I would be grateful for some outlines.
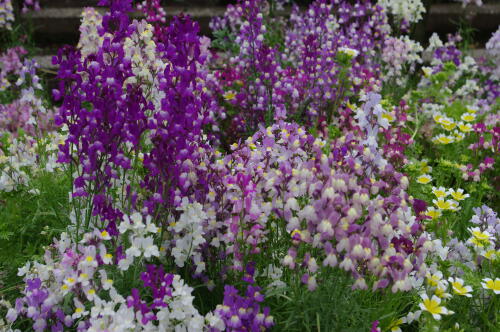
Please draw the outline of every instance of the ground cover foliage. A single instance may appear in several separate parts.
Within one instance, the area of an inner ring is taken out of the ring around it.
[[[17,25],[11,0],[0,1],[1,55],[0,88],[0,331],[498,331],[500,327],[500,241],[498,152],[500,133],[500,29],[486,43],[487,56],[477,60],[469,55],[470,40],[458,33],[442,40],[436,33],[423,45],[411,38],[426,9],[420,1],[316,0],[303,9],[283,1],[247,0],[228,5],[224,16],[212,19],[213,39],[200,35],[198,24],[185,14],[168,21],[159,1],[100,0],[104,13],[87,7],[82,14],[79,44],[61,48],[52,61],[58,68],[56,89],[48,90],[41,68],[31,57],[35,50],[29,32]],[[37,1],[24,1],[23,11],[39,10]],[[144,12],[146,19],[132,18],[135,10]],[[292,9],[289,15],[282,15],[283,6]]]

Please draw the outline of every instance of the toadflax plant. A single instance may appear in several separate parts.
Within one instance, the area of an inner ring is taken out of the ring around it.
[[[58,67],[58,86],[52,93],[59,106],[53,113],[44,95],[37,65],[20,46],[5,50],[0,57],[0,207],[33,198],[33,209],[20,209],[21,218],[53,217],[40,207],[47,189],[32,187],[40,173],[66,172],[72,183],[68,199],[53,202],[68,214],[68,225],[60,230],[45,228],[42,234],[57,234],[50,245],[32,251],[43,253],[19,268],[20,287],[4,287],[4,273],[0,273],[1,308],[1,331],[199,331],[334,330],[400,331],[405,328],[433,331],[489,330],[498,317],[499,225],[495,184],[500,133],[498,121],[497,33],[486,46],[492,58],[478,61],[461,49],[460,36],[452,36],[444,43],[434,34],[429,41],[430,62],[422,57],[423,48],[406,34],[425,12],[421,1],[316,0],[306,7],[293,6],[288,17],[282,10],[287,1],[241,0],[229,6],[223,16],[211,22],[215,39],[200,36],[200,25],[184,13],[168,20],[160,1],[102,0],[107,12],[84,8],[78,46],[62,48],[53,61]],[[136,8],[145,18],[131,14]]]

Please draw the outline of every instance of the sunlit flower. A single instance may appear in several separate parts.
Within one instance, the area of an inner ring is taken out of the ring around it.
[[[464,190],[460,188],[456,190],[452,189],[449,190],[449,191],[452,197],[457,201],[461,201],[471,196],[468,194],[464,194]]]
[[[338,50],[338,51],[347,55],[353,58],[357,56],[360,53],[357,50],[346,47],[340,47]]]
[[[444,281],[442,272],[441,271],[437,271],[437,272],[433,274],[429,273],[426,274],[427,281],[430,286],[437,287],[439,283],[440,283]]]
[[[488,289],[493,291],[496,294],[500,294],[500,278],[495,278],[495,280],[493,280],[489,278],[485,278],[481,284],[484,289]]]
[[[500,256],[500,252],[494,249],[490,249],[490,250],[485,251],[481,253],[482,256],[489,260],[493,260]]]
[[[454,131],[453,134],[455,138],[456,143],[457,142],[461,141],[465,138],[465,134],[462,133],[458,131]]]
[[[460,122],[458,125],[459,130],[465,133],[471,132],[472,130],[472,125],[468,123]]]
[[[445,117],[439,112],[434,112],[433,117],[433,118],[436,123],[440,123]]]
[[[433,186],[432,189],[432,193],[438,198],[443,198],[449,195],[449,191],[447,190],[443,187],[442,186],[438,188]]]
[[[442,198],[437,199],[439,200],[433,200],[432,202],[441,210],[457,210],[459,206],[458,202],[457,202],[454,200],[446,200]]]
[[[425,215],[426,215],[432,218],[433,220],[439,218],[442,214],[442,212],[440,210],[433,207],[428,207],[425,213]]]
[[[423,301],[423,302],[419,304],[419,306],[422,310],[427,311],[432,314],[432,315],[436,320],[440,320],[441,319],[441,315],[445,315],[450,314],[453,312],[447,310],[444,306],[440,306],[441,300],[440,298],[435,295],[434,294],[430,300],[427,294],[422,294],[421,297]]]
[[[433,138],[433,142],[435,143],[444,144],[449,144],[454,142],[455,140],[456,139],[452,136],[449,136],[442,134],[439,135]]]
[[[457,125],[456,123],[452,121],[447,119],[448,120],[442,120],[440,123],[442,128],[448,131],[450,131],[454,129]]]
[[[479,227],[475,227],[473,228],[469,228],[470,233],[471,232],[472,236],[473,237],[468,240],[468,242],[473,244],[476,246],[481,248],[486,247],[490,245],[491,234],[489,232],[485,231],[481,231]]]
[[[428,161],[424,159],[418,163],[420,168],[420,172],[424,173],[425,174],[432,172],[432,167],[428,165]]]
[[[383,112],[381,116],[382,118],[387,120],[388,122],[392,122],[396,119],[395,118],[392,114],[387,112]]]
[[[450,281],[453,290],[456,294],[461,296],[472,297],[471,293],[472,291],[472,287],[470,286],[465,286],[463,285],[464,281],[462,279],[458,278],[449,278],[449,283]]]
[[[471,122],[475,120],[476,116],[474,113],[466,113],[461,116],[461,120],[465,121],[466,122]]]
[[[444,280],[437,284],[435,291],[435,295],[441,298],[447,299],[452,297],[452,295],[448,293],[447,294],[447,289],[448,285]]]
[[[425,77],[428,78],[432,75],[432,71],[433,71],[431,67],[422,67],[422,71],[423,71]]]
[[[419,176],[416,181],[421,184],[427,184],[431,182],[432,181],[432,177],[430,175],[426,174]]]
[[[391,332],[402,332],[401,328],[400,327],[404,322],[405,321],[401,318],[394,320],[390,323],[389,327],[388,327]]]
[[[234,99],[236,97],[236,93],[235,92],[231,90],[232,91],[227,91],[223,96],[226,101],[230,101]]]

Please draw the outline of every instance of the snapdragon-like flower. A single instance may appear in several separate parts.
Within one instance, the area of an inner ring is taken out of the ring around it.
[[[398,38],[394,37],[388,37],[384,42],[384,47],[382,51],[382,58],[386,65],[386,74],[387,79],[395,79],[397,84],[401,85],[405,84],[405,75],[407,75],[414,72],[418,64],[423,62],[421,55],[423,51],[423,47],[419,43],[412,40],[407,36],[402,36]]]
[[[201,204],[197,203],[192,204],[188,204],[185,198],[182,205],[179,209],[182,213],[178,220],[173,223],[169,229],[175,233],[170,245],[164,245],[167,247],[172,247],[171,250],[173,257],[174,255],[176,265],[182,268],[188,259],[192,259],[196,265],[196,269],[195,273],[199,273],[203,272],[205,268],[205,264],[199,251],[201,245],[205,243],[204,232],[203,225],[207,218],[207,216],[203,210]]]
[[[13,7],[12,5],[12,1],[10,0],[0,0],[0,29],[4,29],[11,30],[12,28],[12,24],[15,20]]]
[[[419,22],[423,17],[421,16],[426,12],[425,7],[421,0],[379,0],[378,4],[384,8],[398,19],[399,22],[403,24],[403,28],[407,24]]]
[[[222,305],[218,305],[215,312],[224,322],[226,327],[230,330],[244,330],[257,331],[270,329],[274,324],[274,319],[271,315],[268,307],[261,309],[261,304],[264,300],[264,296],[261,292],[260,288],[256,286],[248,285],[244,296],[241,296],[236,288],[226,285],[224,291],[224,301]]]

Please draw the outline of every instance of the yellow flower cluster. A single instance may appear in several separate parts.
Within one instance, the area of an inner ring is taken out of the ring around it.
[[[446,145],[454,142],[458,142],[464,139],[466,134],[472,131],[472,123],[476,118],[475,109],[469,108],[467,109],[467,113],[462,114],[461,119],[463,121],[456,121],[451,118],[446,116],[439,112],[435,112],[433,116],[434,121],[444,129],[448,134],[442,133],[434,137],[432,141],[436,144],[441,144]]]
[[[448,210],[455,211],[460,210],[459,202],[469,197],[469,194],[465,194],[463,189],[459,188],[455,190],[454,188],[447,189],[443,187],[436,187],[432,186],[432,192],[436,198],[432,201],[436,207],[429,207],[425,213],[425,214],[433,219],[437,219],[442,215],[442,211]],[[446,199],[449,195],[453,199]]]

